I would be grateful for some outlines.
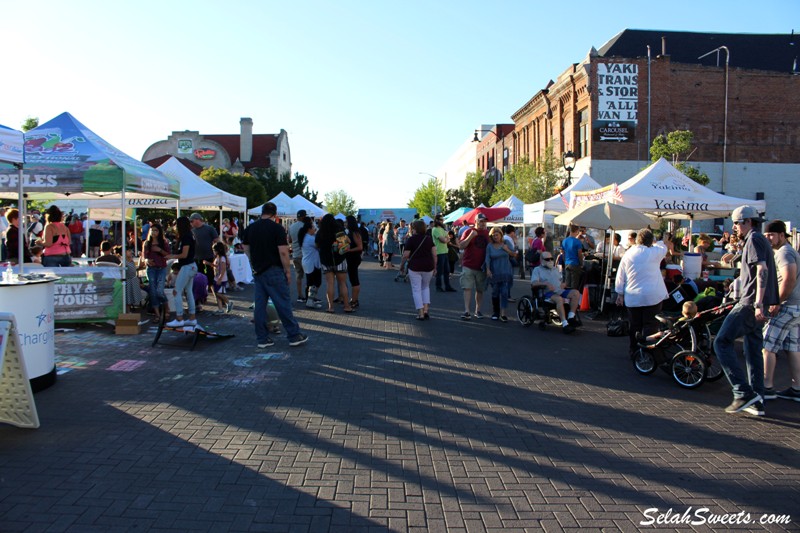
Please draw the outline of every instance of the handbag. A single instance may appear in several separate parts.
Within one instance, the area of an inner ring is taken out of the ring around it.
[[[624,337],[629,335],[629,322],[621,317],[617,317],[611,319],[607,324],[607,336],[612,337]]]

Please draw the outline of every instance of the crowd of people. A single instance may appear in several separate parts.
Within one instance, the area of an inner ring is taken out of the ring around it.
[[[316,222],[301,209],[287,231],[280,222],[274,204],[264,204],[261,217],[239,232],[237,221],[222,220],[222,236],[198,212],[164,225],[156,220],[147,220],[140,237],[129,232],[126,253],[107,238],[109,228],[98,221],[88,228],[89,244],[98,264],[124,265],[129,282],[128,304],[141,305],[137,273],[146,268],[150,303],[158,318],[167,310],[167,289],[171,290],[173,317],[165,325],[175,328],[195,328],[199,306],[214,294],[219,313],[229,313],[233,306],[226,292],[237,287],[230,268],[230,247],[240,242],[254,272],[254,325],[259,348],[273,346],[267,311],[271,304],[293,347],[308,341],[294,316],[291,295],[293,267],[298,305],[333,312],[354,313],[359,307],[359,267],[364,257],[375,257],[382,267],[407,277],[417,321],[431,320],[431,284],[437,292],[458,292],[452,283],[456,276],[464,297],[461,320],[483,319],[484,292],[491,290],[491,320],[508,322],[515,269],[523,264],[514,226],[488,226],[486,216],[478,214],[473,223],[448,229],[439,215],[428,224],[420,219],[364,223],[352,216],[340,221],[328,213]],[[701,233],[692,250],[701,256],[704,269],[722,264],[741,268],[738,280],[726,280],[723,290],[739,300],[724,320],[713,347],[732,388],[733,400],[725,411],[764,415],[764,401],[781,397],[800,402],[800,256],[788,241],[784,222],[772,221],[760,232],[761,219],[753,207],[743,205],[732,213],[734,232],[726,232],[715,242]],[[625,247],[619,234],[606,233],[597,244],[585,228],[570,225],[558,248],[544,227],[537,227],[527,245],[526,259],[532,291],[540,290],[557,311],[564,333],[573,333],[583,285],[587,282],[587,261],[612,261],[617,305],[628,312],[630,353],[658,336],[655,317],[678,291],[682,294],[684,319],[691,319],[705,303],[696,282],[676,274],[665,279],[666,265],[680,261],[680,241],[669,231],[656,235],[649,227],[630,233]],[[67,266],[84,248],[85,216],[66,216],[54,204],[44,212],[44,225],[34,216],[23,231],[17,209],[2,209],[3,258],[15,263],[22,232],[24,261],[48,267]],[[773,387],[776,353],[788,352],[793,375],[791,388],[776,392]],[[746,372],[740,368],[734,348],[735,339],[743,337]],[[707,257],[712,245],[721,247],[725,254],[718,263]],[[142,250],[137,263],[133,256],[134,246]]]

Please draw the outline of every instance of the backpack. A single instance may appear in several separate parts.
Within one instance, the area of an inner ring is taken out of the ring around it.
[[[333,254],[345,255],[349,251],[351,243],[350,239],[345,232],[338,232],[336,235],[336,239],[332,245],[332,250]]]
[[[526,263],[529,265],[537,265],[540,261],[540,250],[533,248],[529,248],[526,252],[525,257]]]

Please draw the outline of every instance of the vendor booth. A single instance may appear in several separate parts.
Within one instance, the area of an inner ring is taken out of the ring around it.
[[[491,207],[505,207],[510,209],[510,213],[502,219],[493,222],[493,224],[504,225],[510,224],[515,225],[519,225],[523,224],[523,212],[524,202],[512,194],[508,199],[496,203]]]
[[[114,199],[121,211],[128,200],[161,199],[178,201],[180,185],[178,181],[167,177],[157,170],[125,154],[109,144],[68,113],[64,113],[25,134],[24,148],[25,162],[21,177],[10,166],[0,164],[0,197],[20,199],[20,207],[24,206],[23,198],[47,201],[66,198],[84,200]],[[103,319],[115,317],[125,305],[124,274],[120,266],[119,273],[121,297],[119,307],[104,310]],[[54,290],[42,315],[58,318],[55,302],[67,289]],[[37,269],[36,274],[76,275],[80,278],[79,272],[67,268]],[[125,223],[123,219],[121,232],[125,233]],[[64,286],[74,286],[64,281]]]
[[[559,214],[566,212],[569,208],[573,192],[591,190],[600,188],[600,184],[593,179],[588,174],[584,174],[561,192],[545,200],[531,204],[525,204],[523,207],[523,223],[526,225],[541,225],[546,223],[552,223],[552,218]],[[548,222],[547,218],[548,214],[551,218]]]

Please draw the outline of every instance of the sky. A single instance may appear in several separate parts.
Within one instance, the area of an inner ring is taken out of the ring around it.
[[[360,208],[405,207],[414,194],[482,124],[513,123],[510,117],[551,80],[625,29],[754,33],[788,33],[800,29],[800,0],[674,0],[656,5],[626,0],[607,2],[576,0],[564,5],[527,0],[476,1],[466,0],[258,1],[243,0],[175,2],[166,0],[38,2],[0,1],[3,43],[0,123],[18,129],[28,116],[46,121],[66,111],[117,148],[140,160],[149,145],[167,138],[172,131],[195,130],[203,134],[239,134],[239,118],[252,117],[254,134],[288,132],[294,172],[304,174],[321,200],[328,191],[345,190]]]

